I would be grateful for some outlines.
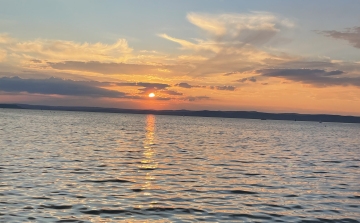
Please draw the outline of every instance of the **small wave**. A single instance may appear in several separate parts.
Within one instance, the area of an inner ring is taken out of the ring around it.
[[[40,207],[52,209],[71,209],[72,207],[72,205],[40,205]]]
[[[334,160],[335,161],[331,160],[326,160],[321,162],[330,163],[342,163],[342,161],[338,161]]]
[[[72,162],[85,162],[81,160],[71,160],[73,161],[69,161]]]
[[[147,208],[143,209],[137,208],[134,210],[113,209],[109,209],[91,210],[85,211],[87,210],[81,211],[81,212],[85,214],[93,215],[108,214],[133,214],[144,215],[153,214],[157,215],[161,214],[165,212],[173,212],[192,213],[196,213],[196,212],[200,213],[204,213],[205,211],[203,210],[191,208],[180,208],[154,207],[150,207],[152,208]]]
[[[60,223],[61,222],[77,222],[81,223],[85,221],[81,221],[74,219],[61,219],[63,220],[61,220],[55,221]]]
[[[258,193],[250,191],[238,190],[233,190],[229,191],[230,193],[237,194],[258,194]]]
[[[44,197],[32,197],[32,199],[41,199],[48,200],[52,198]]]
[[[140,192],[144,190],[142,189],[132,189],[132,191],[136,192]]]
[[[285,197],[298,197],[298,195],[295,195],[292,194],[288,195],[283,196]]]
[[[262,174],[249,173],[245,173],[242,175],[255,176],[261,175]]]
[[[241,217],[253,219],[271,220],[272,219],[271,217],[263,216],[254,215],[246,214],[230,214],[229,216],[233,218],[237,218]]]
[[[152,168],[140,167],[139,170],[144,170],[149,171],[154,170],[157,168]]]
[[[151,207],[153,208],[148,208],[143,210],[148,211],[162,212],[173,211],[189,213],[198,212],[204,213],[205,211],[199,209],[189,208],[171,208],[155,207]]]
[[[199,193],[203,193],[205,192],[194,189],[186,189],[188,190],[184,190],[182,191],[191,192]]]
[[[81,181],[82,182],[100,183],[105,183],[109,182],[122,183],[134,183],[131,181],[119,179],[107,179],[105,180],[89,180]]]
[[[141,212],[137,212],[125,210],[118,210],[104,209],[100,209],[102,210],[97,210],[81,211],[81,212],[85,214],[95,215],[99,215],[104,213],[107,214],[119,214],[126,213],[130,214],[134,213],[138,214],[142,214]]]
[[[331,219],[333,220],[321,218],[316,218],[320,221],[307,221],[303,220],[302,222],[316,222],[314,223],[319,222],[319,223],[326,222],[342,223],[359,223],[359,221],[352,219],[348,218],[340,219]]]
[[[92,174],[95,172],[85,171],[73,171],[69,173],[76,174]]]
[[[328,213],[326,212],[340,213],[339,211],[335,210],[321,210],[315,209],[317,210],[312,210],[306,211],[311,213],[313,212],[316,213]]]

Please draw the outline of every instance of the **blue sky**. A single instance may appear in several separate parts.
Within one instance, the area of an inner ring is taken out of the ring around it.
[[[230,13],[247,13],[253,11],[264,11],[278,14],[295,22],[302,31],[307,31],[323,29],[341,29],[347,27],[358,26],[360,19],[360,2],[356,0],[351,1],[321,0],[314,1],[294,0],[247,1],[213,0],[204,0],[192,1],[184,0],[178,1],[158,0],[154,1],[138,0],[129,1],[107,0],[102,1],[88,0],[67,1],[23,0],[14,0],[10,1],[0,1],[1,6],[0,10],[2,23],[2,30],[27,39],[36,38],[66,39],[71,40],[96,42],[101,41],[111,41],[121,36],[136,39],[143,39],[144,35],[156,44],[156,34],[166,31],[181,38],[191,38],[199,34],[197,29],[185,19],[188,12],[202,12],[215,14]]]
[[[166,32],[177,37],[188,39],[203,35],[200,31],[186,20],[187,13],[192,12],[220,14],[225,13],[246,13],[254,11],[272,12],[289,19],[295,22],[297,27],[292,35],[300,35],[296,38],[312,38],[316,41],[316,36],[311,30],[318,30],[341,29],[358,25],[360,20],[360,2],[356,0],[350,1],[319,0],[315,1],[292,0],[251,1],[210,0],[194,1],[170,1],[166,0],[150,1],[143,0],[123,1],[112,0],[98,1],[91,0],[65,1],[47,1],[41,0],[27,1],[14,0],[10,1],[0,1],[1,25],[2,32],[10,33],[20,39],[33,39],[37,38],[70,40],[74,41],[103,42],[111,43],[120,37],[129,39],[132,44],[140,49],[146,48],[155,49],[171,50],[170,44],[161,40],[156,34]]]
[[[125,98],[120,98],[121,103],[105,97],[96,99],[101,106],[121,107],[123,103],[138,108],[193,108],[194,97],[202,100],[194,108],[231,110],[252,109],[268,111],[294,111],[360,114],[359,107],[352,105],[360,99],[359,89],[356,83],[359,74],[360,49],[356,44],[360,35],[355,28],[360,26],[360,1],[354,0],[337,1],[333,0],[318,0],[314,1],[286,0],[241,1],[219,0],[178,1],[160,0],[156,1],[84,0],[71,1],[19,0],[0,1],[0,32],[5,40],[0,45],[0,67],[3,71],[1,77],[19,77],[25,79],[45,79],[53,77],[71,81],[82,81],[111,82],[112,84],[99,87],[128,94]],[[63,99],[47,93],[36,92],[47,98],[44,102],[36,95],[27,91],[19,92],[18,96],[10,96],[3,90],[3,102],[21,102],[71,105],[84,100],[78,95],[70,99],[66,93]],[[148,103],[137,99],[144,91],[127,86],[121,89],[116,88],[118,82],[139,82],[164,83],[172,86],[165,89],[149,89],[163,94],[159,103]],[[324,79],[319,77],[340,69],[342,79]],[[287,90],[299,101],[298,105],[288,98],[280,96]],[[193,86],[203,86],[190,88],[179,88],[179,83],[187,83]],[[269,75],[264,69],[277,69],[277,76]],[[285,69],[290,74],[285,75],[278,69]],[[274,98],[267,98],[269,94],[279,95]],[[239,47],[240,41],[247,47]],[[250,81],[252,77],[259,81],[254,82]],[[288,88],[283,83],[294,85]],[[242,98],[240,105],[235,102]],[[300,73],[296,69],[303,69]]]

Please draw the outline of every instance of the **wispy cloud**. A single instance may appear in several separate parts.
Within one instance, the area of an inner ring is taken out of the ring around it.
[[[137,86],[149,88],[153,88],[158,90],[165,89],[169,87],[170,87],[170,85],[161,83],[153,83],[137,82],[126,82],[122,83],[116,83],[117,86]]]
[[[147,74],[152,71],[158,71],[159,68],[162,68],[162,66],[149,65],[139,64],[115,63],[104,63],[97,61],[81,62],[83,61],[66,61],[57,63],[49,62],[47,63],[51,68],[61,70],[69,70],[82,71],[99,73],[104,74],[131,74],[129,75],[138,74]]]
[[[360,27],[355,27],[351,28],[348,28],[344,31],[341,32],[341,31],[332,30],[328,31],[316,31],[320,34],[336,39],[345,40],[349,42],[352,45],[357,48],[360,48]]]
[[[180,98],[180,100],[191,101],[206,100],[210,100],[211,98],[207,96],[198,96],[192,97],[194,96],[188,96],[190,97],[186,97]]]
[[[161,93],[164,93],[170,95],[183,95],[183,93],[171,90],[162,90]]]
[[[212,89],[220,90],[233,91],[237,88],[234,86],[211,86]]]
[[[293,23],[286,19],[282,19],[275,15],[267,12],[251,12],[253,13],[235,14],[222,14],[218,15],[208,14],[190,13],[186,16],[190,22],[213,35],[217,41],[225,41],[229,44],[243,44],[249,43],[254,45],[266,43],[278,33],[283,27],[294,27]]]
[[[240,72],[229,72],[222,75],[225,76],[229,76],[234,74],[238,74]]]
[[[244,78],[236,80],[236,82],[243,83],[248,81],[252,82],[256,82],[258,80],[254,77],[250,77],[248,78]]]
[[[172,86],[169,86],[171,85],[160,83],[155,83],[133,82],[125,83],[127,82],[123,83],[116,83],[117,86],[131,86],[142,87],[138,89],[141,92],[140,95],[145,95],[151,93],[159,92],[170,95],[182,95],[182,93],[178,93],[174,91],[168,90],[166,89]]]
[[[204,88],[207,86],[195,85],[191,85],[187,83],[183,82],[184,83],[179,83],[175,85],[175,86],[183,88],[201,88],[199,87]]]
[[[288,20],[267,12],[254,12],[245,14],[223,14],[217,15],[211,14],[189,13],[187,17],[190,22],[207,32],[208,38],[204,40],[196,39],[192,42],[176,38],[163,34],[160,36],[181,45],[183,49],[192,49],[195,55],[200,55],[206,57],[207,59],[194,64],[194,68],[186,74],[190,76],[204,76],[221,73],[227,76],[234,74],[265,67],[272,61],[272,63],[281,63],[294,60],[287,55],[273,55],[263,50],[262,48],[273,41],[281,42],[281,30],[288,29],[295,25]]]

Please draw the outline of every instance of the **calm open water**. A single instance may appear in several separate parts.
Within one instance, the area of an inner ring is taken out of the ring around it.
[[[360,216],[360,124],[302,122],[212,118],[75,112],[0,109],[0,222],[201,222],[359,222]]]

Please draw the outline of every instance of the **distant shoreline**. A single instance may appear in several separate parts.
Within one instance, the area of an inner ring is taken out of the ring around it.
[[[360,117],[354,116],[328,115],[326,114],[309,114],[287,113],[269,113],[253,111],[214,111],[204,110],[200,111],[182,110],[150,110],[128,109],[109,108],[95,107],[86,107],[64,106],[50,106],[38,105],[16,104],[0,104],[0,108],[19,109],[45,110],[68,111],[98,112],[113,113],[149,114],[162,115],[185,116],[210,117],[233,118],[255,119],[266,120],[277,120],[300,121],[328,122],[353,123],[360,123]]]

